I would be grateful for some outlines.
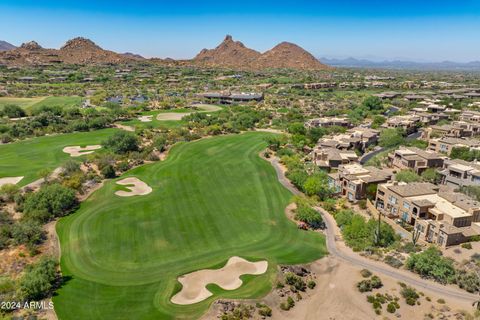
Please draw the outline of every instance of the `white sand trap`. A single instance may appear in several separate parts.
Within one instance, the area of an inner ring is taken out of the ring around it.
[[[151,122],[153,117],[152,115],[148,115],[146,116],[139,116],[138,119],[142,122]]]
[[[210,269],[199,270],[179,277],[178,280],[182,285],[182,290],[172,297],[171,301],[176,304],[183,305],[193,304],[204,300],[213,295],[206,287],[209,284],[213,283],[225,290],[234,290],[239,288],[242,284],[241,275],[248,274],[257,275],[265,273],[268,267],[268,261],[251,262],[236,256],[232,256],[223,268],[214,270]]]
[[[0,178],[0,187],[7,184],[16,184],[21,181],[24,177],[22,176],[18,176],[20,177],[6,177]]]
[[[96,150],[101,148],[101,145],[89,145],[85,147],[75,146],[64,147],[63,152],[70,154],[71,157],[78,157],[84,155],[93,153],[95,149]]]
[[[146,195],[152,192],[152,188],[149,186],[144,182],[135,177],[130,177],[118,181],[116,182],[117,184],[125,186],[126,188],[130,190],[131,191],[126,191],[120,190],[115,192],[116,195],[123,197],[127,197],[139,195]]]

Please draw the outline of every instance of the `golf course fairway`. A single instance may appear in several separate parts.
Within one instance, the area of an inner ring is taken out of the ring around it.
[[[19,183],[21,187],[41,177],[39,171],[43,169],[47,169],[51,171],[65,163],[67,160],[72,159],[69,154],[62,151],[64,147],[68,146],[100,144],[110,136],[118,129],[104,129],[88,132],[79,132],[38,137],[33,139],[29,139],[8,144],[0,145],[0,178],[11,176],[25,176]]]
[[[75,213],[58,221],[57,230],[61,244],[61,268],[66,280],[53,299],[58,319],[195,319],[200,317],[214,300],[221,298],[255,298],[267,294],[272,288],[278,264],[294,264],[311,262],[326,255],[324,236],[315,232],[298,230],[296,225],[285,217],[284,210],[293,195],[279,183],[273,167],[258,155],[266,146],[264,139],[269,133],[250,133],[215,137],[175,145],[165,161],[139,167],[118,178],[136,177],[154,189],[150,194],[130,197],[119,197],[114,194],[121,187],[111,180],[89,197]],[[175,305],[169,299],[182,288],[176,277],[198,270],[221,268],[233,255],[252,261],[268,260],[268,271],[262,275],[242,275],[243,285],[236,290],[226,291],[213,284],[206,286],[214,295],[203,301],[189,305]]]

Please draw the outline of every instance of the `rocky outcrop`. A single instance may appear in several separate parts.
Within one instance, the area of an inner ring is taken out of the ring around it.
[[[241,68],[246,65],[250,65],[262,55],[258,52],[248,48],[240,41],[234,41],[230,35],[227,35],[221,44],[214,49],[204,49],[193,59],[194,63],[202,66],[236,68]]]

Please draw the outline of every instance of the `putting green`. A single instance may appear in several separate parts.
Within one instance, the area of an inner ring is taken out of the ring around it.
[[[255,298],[266,294],[271,290],[278,264],[293,264],[310,262],[326,254],[324,237],[317,233],[298,230],[295,224],[285,217],[284,210],[293,195],[278,182],[274,168],[257,154],[266,146],[264,139],[269,133],[246,133],[238,135],[221,136],[178,145],[172,149],[166,161],[133,169],[126,176],[136,176],[153,188],[153,192],[143,196],[120,198],[113,194],[118,188],[114,181],[109,181],[85,202],[76,213],[60,220],[57,225],[62,250],[61,265],[63,274],[69,279],[54,298],[55,309],[60,319],[189,319],[201,317],[211,302],[220,297],[231,298]],[[267,260],[269,268],[264,275],[242,275],[244,283],[238,290],[226,291],[215,285],[206,287],[215,294],[201,303],[182,306],[171,303],[170,298],[181,289],[177,276],[202,269],[223,267],[231,256],[239,256],[251,261]]]
[[[104,140],[115,132],[116,129],[104,129],[96,131],[73,133],[39,137],[4,145],[0,145],[0,177],[25,176],[18,184],[23,186],[40,178],[39,173],[41,169],[45,169],[53,170],[63,164],[66,160],[71,159],[70,155],[62,151],[63,147],[70,146],[99,144]],[[82,160],[82,157],[77,158]]]
[[[137,129],[160,128],[170,129],[177,128],[186,123],[185,121],[181,120],[182,117],[189,114],[193,112],[208,113],[214,113],[220,111],[223,107],[215,105],[202,104],[197,106],[196,110],[189,108],[182,108],[167,110],[157,110],[142,112],[140,116],[152,116],[152,121],[147,122],[143,122],[138,119],[133,119],[121,122],[121,124],[135,127]],[[165,118],[157,119],[157,116],[165,116]]]

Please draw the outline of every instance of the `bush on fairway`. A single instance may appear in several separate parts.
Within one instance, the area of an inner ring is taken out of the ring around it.
[[[135,134],[130,132],[122,131],[117,131],[110,137],[102,143],[106,148],[111,149],[115,153],[120,154],[124,154],[131,151],[138,151],[139,147],[139,143],[137,138]]]

